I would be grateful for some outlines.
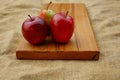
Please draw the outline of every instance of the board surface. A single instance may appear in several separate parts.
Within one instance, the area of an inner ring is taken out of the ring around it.
[[[53,43],[50,37],[47,38],[44,44],[40,45],[33,45],[29,44],[26,40],[22,39],[16,50],[16,57],[19,59],[71,59],[76,60],[74,59],[87,60],[98,60],[99,58],[99,50],[97,46],[97,45],[92,28],[87,11],[85,4],[79,3],[79,4],[61,3],[56,3],[51,5],[50,9],[54,10],[56,13],[59,12],[66,12],[68,9],[70,15],[74,18],[75,26],[75,30],[73,35],[70,41],[66,44],[59,44]]]

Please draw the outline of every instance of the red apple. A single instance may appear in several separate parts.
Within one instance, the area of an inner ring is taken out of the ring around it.
[[[38,44],[42,43],[45,39],[46,38],[48,29],[47,28],[47,23],[41,18],[37,16],[36,17],[32,17],[29,15],[30,18],[27,19],[23,22],[22,27],[22,33],[24,37],[29,43],[34,44]]]
[[[74,22],[72,17],[68,15],[68,10],[66,14],[62,13],[59,13],[55,14],[51,20],[50,25],[50,27],[52,35],[54,41],[58,43],[67,43],[70,39],[72,36],[74,29]]]

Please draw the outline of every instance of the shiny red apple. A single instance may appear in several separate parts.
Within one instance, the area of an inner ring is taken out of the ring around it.
[[[40,44],[44,41],[47,36],[47,31],[48,31],[47,27],[47,23],[41,18],[37,16],[36,17],[32,17],[29,15],[30,18],[27,19],[23,22],[22,27],[22,33],[24,37],[29,43],[34,44]]]
[[[68,10],[66,14],[62,13],[58,13],[54,15],[52,19],[51,18],[50,27],[51,31],[53,40],[58,43],[67,43],[70,39],[71,38],[74,31],[74,21],[72,17],[68,15]]]

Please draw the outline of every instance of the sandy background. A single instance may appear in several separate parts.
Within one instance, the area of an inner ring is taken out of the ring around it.
[[[35,15],[37,15],[43,3],[49,2],[49,0],[0,0],[0,80],[120,80],[120,0],[53,0],[53,2],[66,2],[81,3],[79,2],[85,3],[88,9],[93,28],[94,30],[98,45],[100,49],[100,59],[97,61],[77,61],[73,60],[69,61],[57,60],[58,61],[44,60],[17,60],[15,55],[15,51],[20,39],[22,38],[21,31],[21,26],[22,22],[26,19],[28,14]]]

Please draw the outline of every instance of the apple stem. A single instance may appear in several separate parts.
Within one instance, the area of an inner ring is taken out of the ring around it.
[[[47,11],[48,9],[52,3],[52,1],[50,1],[46,8]]]
[[[28,15],[31,20],[32,21],[33,21],[32,17],[29,15]]]
[[[67,11],[65,17],[66,18],[69,12],[70,11]]]

